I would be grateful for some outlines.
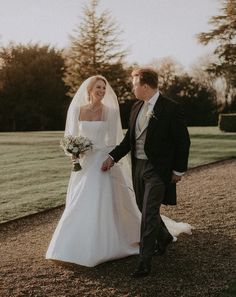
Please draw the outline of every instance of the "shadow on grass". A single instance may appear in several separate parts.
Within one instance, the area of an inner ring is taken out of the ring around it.
[[[216,134],[216,135],[213,134],[209,136],[209,134],[195,134],[191,135],[191,139],[197,138],[198,140],[198,138],[205,139],[210,139],[208,138],[212,139],[217,140],[215,139],[219,140],[223,140],[225,139],[229,141],[230,140],[231,140],[235,141],[236,139],[236,133],[232,132],[234,133],[229,134],[231,133],[223,134],[225,133],[220,134]]]

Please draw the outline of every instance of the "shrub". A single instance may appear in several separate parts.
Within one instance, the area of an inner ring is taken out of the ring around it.
[[[219,116],[219,120],[218,125],[220,130],[227,132],[236,132],[236,113],[229,113],[227,114],[220,114]]]

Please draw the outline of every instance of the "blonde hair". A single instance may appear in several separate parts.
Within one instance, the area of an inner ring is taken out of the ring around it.
[[[89,83],[87,87],[88,95],[89,95],[93,88],[96,82],[100,80],[104,82],[106,86],[106,81],[102,76],[96,75],[98,76],[94,76]]]

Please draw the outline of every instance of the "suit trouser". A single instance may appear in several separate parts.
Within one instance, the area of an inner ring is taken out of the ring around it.
[[[140,256],[144,258],[150,259],[153,255],[156,245],[156,241],[160,244],[165,241],[165,240],[170,234],[161,218],[160,213],[160,207],[164,197],[165,189],[165,185],[158,175],[155,171],[150,161],[146,160],[135,159],[133,178],[134,189],[136,197],[136,201],[139,208],[142,214],[141,226],[140,245]]]

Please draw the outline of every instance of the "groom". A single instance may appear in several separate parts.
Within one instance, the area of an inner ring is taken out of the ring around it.
[[[140,242],[140,251],[138,267],[132,274],[133,277],[143,277],[148,275],[151,271],[151,262],[152,256],[156,253],[161,255],[165,253],[167,245],[172,242],[173,238],[167,229],[160,216],[160,208],[161,204],[176,204],[176,183],[180,181],[182,176],[187,169],[190,141],[188,132],[181,109],[179,104],[172,100],[164,97],[158,90],[158,75],[154,70],[147,68],[141,68],[133,71],[132,74],[134,94],[139,101],[135,103],[131,111],[129,128],[122,142],[111,151],[108,158],[104,162],[101,169],[105,171],[109,169],[131,150],[132,171],[133,183],[137,204],[142,214]]]

